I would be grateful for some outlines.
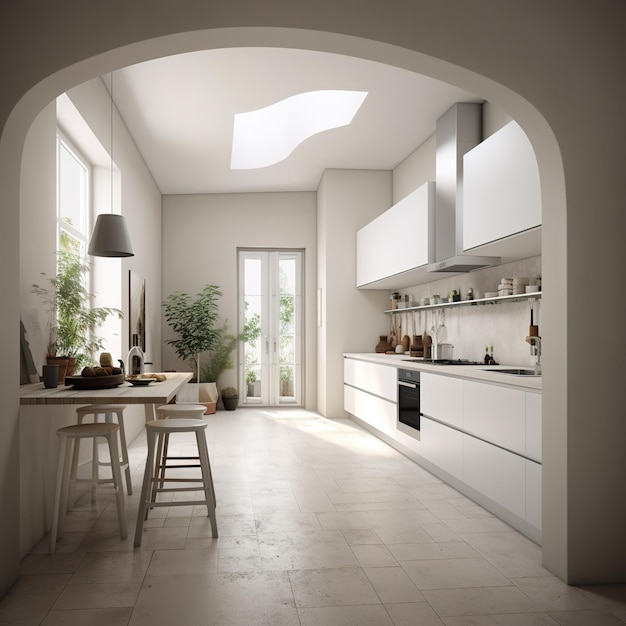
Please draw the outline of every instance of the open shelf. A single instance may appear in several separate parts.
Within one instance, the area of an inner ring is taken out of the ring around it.
[[[537,292],[504,296],[500,296],[488,298],[482,298],[471,300],[463,300],[455,302],[444,302],[436,304],[422,305],[404,308],[386,310],[385,313],[395,314],[421,310],[434,309],[449,307],[473,305],[477,305],[496,304],[502,302],[512,302],[535,299],[541,298],[542,292]]]

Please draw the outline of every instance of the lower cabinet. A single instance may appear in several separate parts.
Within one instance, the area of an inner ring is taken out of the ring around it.
[[[522,457],[468,435],[463,434],[463,481],[470,486],[524,520],[526,516],[526,460]]]
[[[422,416],[420,423],[421,445],[420,452],[423,457],[449,474],[459,479],[463,479],[463,434],[459,431]]]
[[[397,403],[377,396],[370,393],[347,384],[344,384],[344,410],[374,427],[385,434],[392,435],[396,432],[397,416]]]

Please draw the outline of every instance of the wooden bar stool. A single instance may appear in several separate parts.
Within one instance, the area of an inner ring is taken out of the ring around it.
[[[127,535],[127,529],[125,512],[124,497],[117,439],[120,425],[113,423],[89,423],[69,426],[57,430],[57,434],[60,440],[60,447],[57,468],[56,487],[52,526],[50,540],[50,552],[55,553],[57,538],[61,536],[66,512],[68,508],[68,497],[70,483],[81,482],[94,482],[93,479],[78,479],[73,470],[72,455],[73,449],[78,448],[81,439],[102,437],[108,442],[111,461],[112,479],[96,479],[95,484],[112,483],[116,492],[117,513],[121,539],[125,539]]]
[[[101,416],[106,423],[113,423],[114,415],[119,426],[119,439],[120,467],[124,470],[128,495],[132,495],[132,484],[124,422],[124,413],[125,405],[96,404],[80,407],[76,409],[78,424],[82,424],[86,417],[91,416],[93,423],[99,422]],[[98,451],[98,443],[94,438],[92,449],[92,477],[94,481],[91,494],[92,503],[95,499],[95,483],[99,478],[99,466],[110,466],[110,462],[100,461]],[[72,474],[76,476],[77,470],[79,453],[78,446],[75,446],[72,464]],[[75,499],[75,485],[73,482],[70,486],[68,510],[72,510]]]
[[[215,497],[205,434],[207,423],[203,420],[182,418],[178,419],[169,419],[154,420],[146,422],[147,446],[147,457],[138,511],[134,546],[141,546],[144,519],[146,519],[150,508],[158,507],[206,505],[212,528],[212,536],[217,539],[218,533],[215,511]],[[201,486],[177,487],[166,487],[160,483],[160,479],[157,475],[156,466],[157,459],[156,455],[157,441],[160,436],[168,436],[175,433],[195,433],[201,478],[163,478],[164,483],[185,483],[200,482]],[[204,491],[205,500],[175,501],[157,502],[158,492],[196,491]]]
[[[165,472],[168,466],[168,461],[198,461],[198,463],[194,464],[180,465],[182,464],[170,465],[170,467],[187,468],[200,467],[198,456],[168,456],[169,437],[167,433],[158,437],[157,451],[155,467],[155,476],[158,480],[153,483],[153,500],[155,495],[157,486],[163,487]],[[156,413],[157,419],[203,419],[206,408],[202,405],[183,403],[185,404],[170,404],[162,405],[156,408]]]

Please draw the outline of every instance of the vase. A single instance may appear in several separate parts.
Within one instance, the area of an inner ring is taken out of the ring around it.
[[[236,409],[238,405],[239,398],[237,397],[222,397],[222,401],[224,406],[224,409],[227,410],[231,411]]]
[[[59,367],[58,382],[61,386],[64,384],[67,373],[69,358],[65,357],[47,356],[47,364],[51,365],[54,364],[58,364]]]
[[[387,335],[382,335],[384,336],[379,336],[379,341],[375,348],[375,353],[384,353],[393,349],[392,344],[388,340]]]

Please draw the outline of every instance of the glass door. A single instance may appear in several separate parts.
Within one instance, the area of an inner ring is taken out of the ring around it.
[[[303,251],[267,250],[239,250],[239,331],[242,336],[239,367],[240,385],[244,404],[270,405],[295,404],[300,405],[302,401],[302,272]]]

